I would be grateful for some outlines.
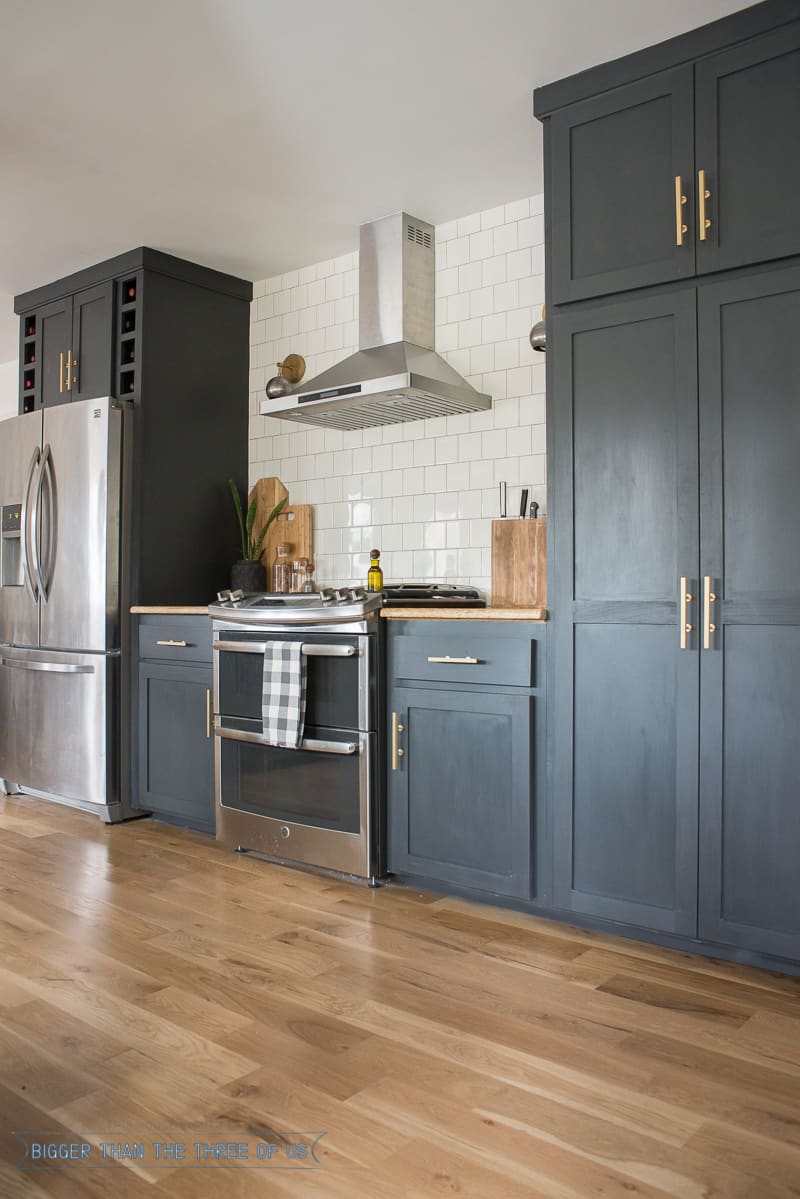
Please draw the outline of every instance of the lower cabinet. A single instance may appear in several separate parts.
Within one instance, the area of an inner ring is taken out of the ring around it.
[[[135,806],[176,822],[206,830],[213,830],[215,821],[210,620],[195,617],[190,625],[181,617],[157,617],[157,624],[141,623],[139,631],[137,722],[137,785],[135,789]]]
[[[499,636],[488,621],[449,623],[419,621],[419,633],[408,626],[390,630],[388,828],[388,868],[392,872],[527,900],[532,894],[533,807],[535,767],[535,687],[503,685],[503,678],[523,677],[530,684],[532,665],[538,667],[530,635]],[[492,681],[461,682],[470,673]],[[424,676],[414,680],[398,672],[410,670]]]

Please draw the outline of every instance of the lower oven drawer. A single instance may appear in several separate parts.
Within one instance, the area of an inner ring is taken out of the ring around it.
[[[318,828],[357,834],[363,830],[374,734],[306,726],[303,742],[298,750],[275,747],[265,744],[260,723],[238,720],[236,728],[219,727],[215,730],[217,741],[219,800],[220,808]]]

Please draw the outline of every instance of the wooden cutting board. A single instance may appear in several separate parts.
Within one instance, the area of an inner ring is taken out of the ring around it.
[[[509,608],[518,607],[546,607],[546,519],[507,518],[492,521],[491,570],[492,593],[491,602],[493,607]]]
[[[283,542],[289,546],[289,561],[306,556],[313,564],[312,505],[288,505],[272,524],[265,539],[260,559],[269,572],[275,558],[276,546]],[[255,495],[258,500],[254,528],[257,533],[275,506],[283,499],[288,497],[288,490],[278,478],[270,477],[258,481],[250,492],[249,503]],[[268,588],[272,585],[268,579]]]

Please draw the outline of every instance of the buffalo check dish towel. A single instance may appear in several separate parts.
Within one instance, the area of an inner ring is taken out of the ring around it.
[[[266,641],[265,646],[263,673],[262,708],[263,733],[268,745],[291,749],[299,748],[303,738],[306,703],[306,661],[300,642],[284,641]]]

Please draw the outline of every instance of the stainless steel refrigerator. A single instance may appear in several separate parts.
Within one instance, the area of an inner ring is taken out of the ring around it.
[[[121,731],[123,611],[127,611],[126,581],[127,475],[123,470],[130,415],[112,399],[102,398],[49,408],[0,422],[0,779],[6,793],[21,789],[97,812],[108,822],[129,814],[121,785],[124,749]]]

